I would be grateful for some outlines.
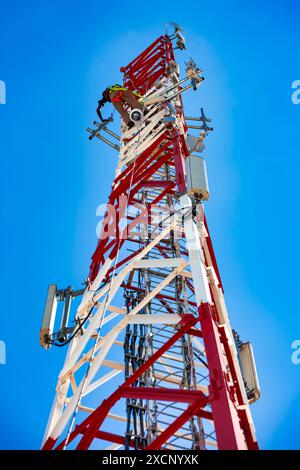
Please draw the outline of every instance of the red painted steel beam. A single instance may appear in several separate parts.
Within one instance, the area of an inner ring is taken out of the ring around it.
[[[141,183],[143,187],[162,187],[169,186],[174,184],[173,181],[169,180],[160,180],[162,181],[154,180],[150,180],[146,181],[142,181]]]
[[[95,435],[96,440],[97,439],[104,440],[109,442],[113,442],[119,444],[124,445],[126,440],[124,436],[122,436],[112,433],[104,431],[98,430]],[[133,448],[135,448],[134,442],[131,438],[129,441],[129,446]]]
[[[139,66],[141,62],[146,60],[146,58],[149,57],[149,54],[153,53],[153,50],[162,45],[165,36],[161,36],[158,38],[140,54],[134,59],[126,66],[120,68],[120,71],[125,74],[130,70],[133,70]]]
[[[195,412],[195,416],[197,416],[201,418],[213,421],[213,413],[209,411],[203,409],[199,409],[199,410]]]
[[[141,54],[129,64],[127,66],[120,69],[124,74],[124,86],[132,90],[136,90],[143,94],[151,88],[158,78],[165,75],[167,64],[172,60],[174,60],[174,56],[171,41],[167,35],[160,37]]]
[[[207,361],[209,369],[209,376],[210,380],[209,391],[210,396],[213,398],[211,403],[218,446],[220,450],[246,450],[245,437],[241,428],[240,422],[236,408],[230,397],[226,366],[223,359],[223,350],[217,326],[213,318],[212,306],[208,304],[202,304],[199,309],[200,321]]]
[[[198,337],[203,338],[203,335],[201,331],[195,328],[191,328],[187,333],[193,336],[197,336]]]
[[[181,141],[179,132],[174,130],[172,134],[173,141],[174,147],[174,157],[176,172],[176,177],[178,190],[180,194],[182,194],[186,193],[186,175],[185,156],[182,150],[181,145]]]
[[[203,399],[207,400],[208,398],[200,391],[181,389],[166,388],[162,387],[158,388],[154,387],[141,387],[125,386],[125,385],[120,387],[122,397],[135,399],[158,400],[171,402],[184,403],[191,403],[196,400]]]

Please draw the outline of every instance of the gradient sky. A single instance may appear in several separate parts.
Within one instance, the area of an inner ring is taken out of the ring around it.
[[[95,118],[95,108],[102,89],[108,84],[121,81],[120,66],[125,65],[163,32],[170,20],[182,24],[189,49],[176,55],[181,64],[191,56],[204,70],[205,82],[195,94],[192,90],[185,98],[186,115],[196,115],[202,105],[213,120],[214,131],[207,139],[206,159],[212,199],[206,204],[207,216],[223,281],[227,303],[233,325],[243,340],[252,340],[262,389],[262,397],[252,408],[261,447],[271,449],[299,449],[300,367],[291,363],[291,342],[300,338],[298,297],[299,287],[299,234],[300,106],[291,103],[292,81],[300,79],[299,58],[299,2],[290,0],[189,2],[183,11],[183,3],[175,0],[152,9],[137,1],[104,3],[95,0],[85,1],[48,0],[24,2],[20,1],[0,2],[0,77],[7,85],[7,105],[0,105],[0,149],[2,172],[1,196],[2,298],[0,337],[7,346],[7,365],[0,365],[0,449],[39,449],[52,401],[57,377],[65,353],[64,349],[45,351],[39,347],[39,331],[48,284],[55,282],[62,288],[70,284],[77,288],[88,273],[90,258],[96,243],[96,206],[106,201],[116,162],[115,152],[99,142],[89,142],[85,130]]]

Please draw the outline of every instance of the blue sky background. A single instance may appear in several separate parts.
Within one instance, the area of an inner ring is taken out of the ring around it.
[[[187,3],[184,10],[182,2],[175,0],[157,8],[147,9],[144,2],[114,2],[106,5],[96,1],[31,1],[0,2],[0,78],[7,84],[7,105],[0,105],[1,207],[1,285],[2,289],[0,335],[7,347],[7,365],[0,365],[0,447],[4,449],[30,449],[39,447],[52,401],[57,377],[66,350],[43,351],[39,345],[39,331],[48,283],[54,282],[63,287],[71,283],[77,288],[87,274],[91,255],[96,243],[96,206],[106,201],[116,162],[115,152],[98,142],[88,142],[85,129],[95,118],[95,107],[101,91],[107,84],[121,80],[119,67],[126,64],[162,33],[170,20],[182,24],[189,49],[176,55],[180,63],[192,56],[204,70],[205,81],[196,94],[190,91],[185,100],[186,114],[195,115],[203,105],[216,130],[208,137],[206,155],[211,195],[206,211],[224,285],[227,303],[233,325],[244,340],[251,340],[254,347],[263,396],[252,408],[261,447],[267,449],[300,448],[299,420],[300,416],[300,367],[291,363],[291,341],[300,339],[298,298],[299,286],[299,193],[300,107],[291,103],[291,83],[300,78],[299,61],[299,3],[295,0],[241,2],[237,0]]]

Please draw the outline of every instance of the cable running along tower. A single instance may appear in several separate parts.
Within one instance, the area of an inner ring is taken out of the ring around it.
[[[189,117],[184,114],[183,97],[185,92],[197,93],[203,79],[202,72],[191,58],[187,62],[184,76],[180,79],[174,51],[186,49],[180,26],[175,25],[174,34],[161,36],[127,66],[122,68],[125,87],[142,95],[149,112],[130,130],[122,124],[119,136],[109,128],[109,120],[88,129],[91,139],[97,138],[114,148],[118,154],[118,161],[97,246],[92,258],[89,275],[84,289],[49,287],[40,340],[46,350],[52,345],[66,346],[67,352],[63,367],[59,375],[54,402],[43,441],[43,449],[257,449],[258,445],[249,405],[258,398],[260,394],[251,344],[242,342],[231,326],[225,304],[222,284],[202,203],[209,198],[205,161],[201,156],[210,121],[201,109],[198,117]]]

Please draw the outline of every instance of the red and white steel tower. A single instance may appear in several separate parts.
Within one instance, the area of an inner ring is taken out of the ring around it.
[[[97,247],[92,257],[89,277],[83,290],[75,291],[70,287],[59,291],[55,285],[50,285],[41,333],[41,344],[47,349],[52,344],[69,344],[64,366],[59,374],[55,397],[44,438],[43,449],[258,449],[249,404],[260,395],[251,345],[241,342],[231,326],[225,304],[222,284],[202,204],[209,197],[205,161],[200,155],[209,129],[203,109],[198,117],[185,117],[182,96],[189,89],[197,90],[203,79],[201,71],[191,59],[186,64],[186,74],[181,80],[173,49],[185,49],[181,28],[176,26],[174,34],[161,36],[123,69],[125,87],[142,95],[149,112],[130,131],[122,124],[120,137],[105,123],[87,131],[115,148],[119,154],[117,166]],[[63,309],[60,330],[55,333],[57,301],[62,301]],[[76,304],[75,327],[70,327],[68,321],[71,304]]]

